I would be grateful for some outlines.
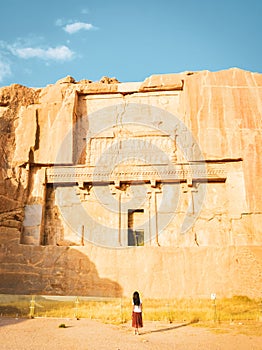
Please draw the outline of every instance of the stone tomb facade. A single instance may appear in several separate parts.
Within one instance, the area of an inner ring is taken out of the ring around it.
[[[60,138],[61,143],[54,157],[54,163],[49,166],[40,166],[34,163],[30,164],[29,175],[36,179],[31,189],[31,194],[41,192],[36,203],[26,205],[24,221],[21,236],[21,244],[46,245],[67,245],[71,246],[84,245],[88,242],[105,247],[123,247],[143,245],[172,246],[178,244],[181,235],[190,230],[202,209],[208,187],[215,186],[219,192],[226,192],[227,171],[241,167],[241,159],[219,160],[205,159],[197,142],[190,131],[182,121],[170,112],[164,110],[157,105],[160,95],[165,97],[166,104],[173,106],[179,100],[180,86],[179,90],[141,93],[127,91],[124,96],[114,93],[95,95],[76,91],[76,98],[72,108],[72,123],[67,134]],[[67,164],[63,157],[70,157],[71,165]],[[143,102],[149,98],[152,101],[150,105]],[[241,189],[237,200],[241,201]],[[87,113],[90,108],[94,112]]]

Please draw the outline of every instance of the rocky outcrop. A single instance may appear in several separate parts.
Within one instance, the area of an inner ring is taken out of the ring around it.
[[[30,149],[26,149],[26,155],[24,163],[19,167],[14,162],[14,155],[19,146],[16,141],[15,135],[18,125],[18,121],[21,116],[21,112],[38,102],[39,90],[32,89],[19,85],[12,85],[9,87],[0,88],[0,134],[1,132],[0,143],[1,154],[0,161],[0,212],[1,232],[4,232],[5,228],[16,228],[21,229],[21,225],[24,215],[24,208],[27,197],[27,177],[28,173],[25,168],[29,160],[29,155]],[[25,123],[21,131],[26,138],[27,125]]]

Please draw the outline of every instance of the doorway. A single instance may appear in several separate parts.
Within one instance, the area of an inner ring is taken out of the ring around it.
[[[144,209],[129,209],[128,212],[128,246],[143,246],[144,244],[144,229],[139,228],[143,222]]]

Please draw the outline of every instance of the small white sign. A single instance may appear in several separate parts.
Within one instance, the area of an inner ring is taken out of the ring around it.
[[[211,297],[210,295],[211,299],[211,300],[215,300],[216,298],[216,294],[215,293],[211,293]]]

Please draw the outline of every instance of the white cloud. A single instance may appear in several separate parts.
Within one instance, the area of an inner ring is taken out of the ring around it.
[[[39,58],[45,60],[66,61],[67,61],[73,58],[74,52],[70,50],[67,46],[60,46],[53,48],[51,47],[46,49],[29,47],[22,48],[18,48],[13,46],[14,47],[10,47],[11,52],[16,56],[20,58],[26,59],[33,58]]]
[[[77,32],[81,30],[88,30],[95,29],[95,28],[92,24],[88,23],[80,22],[74,22],[76,23],[68,24],[64,27],[63,28],[67,33],[72,34]]]
[[[0,82],[4,81],[5,78],[11,75],[11,71],[10,64],[6,62],[2,61],[0,61]]]

